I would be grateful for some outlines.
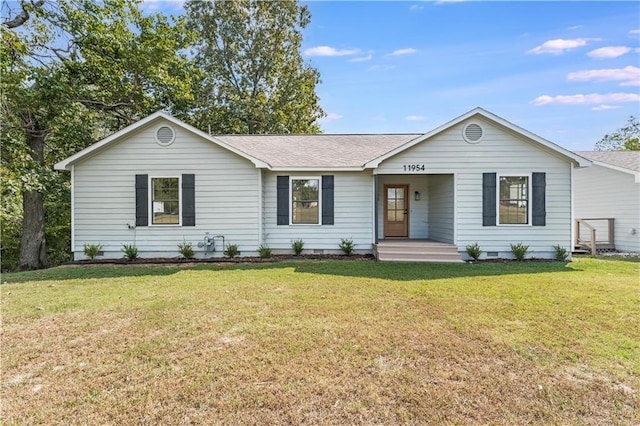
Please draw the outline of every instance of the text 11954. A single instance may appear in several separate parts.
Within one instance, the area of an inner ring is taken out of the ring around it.
[[[423,164],[407,164],[403,165],[404,172],[414,172],[425,171],[425,165]]]

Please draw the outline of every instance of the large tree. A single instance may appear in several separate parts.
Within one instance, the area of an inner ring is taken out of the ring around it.
[[[617,130],[613,133],[606,135],[594,145],[597,151],[640,151],[640,116],[631,116],[625,126]]]
[[[304,63],[300,51],[303,30],[310,23],[310,14],[306,6],[302,7],[294,0],[268,1],[246,0],[220,0],[212,1],[188,0],[185,5],[189,28],[197,33],[197,42],[193,47],[196,63],[202,69],[204,77],[200,85],[198,107],[193,117],[194,124],[198,127],[220,133],[316,133],[320,130],[315,120],[324,116],[315,89],[320,80],[318,70]]]
[[[192,98],[191,84],[194,71],[190,69],[188,59],[179,53],[190,43],[182,21],[158,15],[144,16],[139,8],[139,0],[59,0],[55,2],[39,0],[21,0],[17,2],[2,2],[2,11],[0,61],[2,80],[2,181],[3,197],[13,194],[4,204],[14,203],[9,210],[14,215],[3,214],[3,228],[22,214],[20,254],[19,265],[21,269],[39,268],[48,265],[45,218],[61,217],[58,209],[67,205],[63,200],[66,194],[59,176],[51,173],[51,165],[108,133],[124,126],[157,109],[168,109],[174,112],[186,109]],[[60,203],[52,202],[52,212],[45,212],[45,201],[58,193]],[[3,239],[3,256],[7,244]],[[21,199],[21,206],[15,202]]]

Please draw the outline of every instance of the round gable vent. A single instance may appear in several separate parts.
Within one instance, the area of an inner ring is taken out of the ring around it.
[[[475,123],[470,123],[464,127],[463,132],[463,136],[466,142],[474,144],[479,143],[482,139],[484,135],[484,130],[479,124]]]
[[[163,146],[167,146],[174,142],[175,138],[175,130],[171,127],[166,125],[162,125],[156,129],[155,138],[157,143]]]

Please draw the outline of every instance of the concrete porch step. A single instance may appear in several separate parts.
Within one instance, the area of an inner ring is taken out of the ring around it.
[[[445,263],[463,263],[455,245],[446,243],[424,240],[382,240],[375,247],[375,253],[376,257],[379,261],[402,262],[422,262]]]

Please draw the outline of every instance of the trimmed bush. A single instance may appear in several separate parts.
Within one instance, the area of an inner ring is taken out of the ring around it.
[[[132,244],[130,245],[126,244],[122,244],[123,248],[121,249],[124,254],[124,256],[127,260],[131,261],[135,261],[139,256],[138,250],[136,246]]]
[[[179,243],[178,244],[178,250],[182,257],[186,259],[190,259],[194,258],[195,254],[192,243],[184,241],[185,242]]]
[[[567,249],[558,244],[554,246],[553,247],[555,251],[555,258],[557,261],[564,262],[568,259],[569,255],[569,253]]]
[[[292,242],[291,246],[293,250],[295,255],[297,256],[301,254],[304,248],[304,242],[300,239],[292,241]]]
[[[102,249],[102,245],[100,244],[84,244],[83,247],[83,251],[85,256],[92,260],[96,258],[100,253]]]
[[[226,257],[232,258],[238,255],[239,251],[238,249],[238,245],[234,244],[227,244],[226,248],[223,253]]]
[[[466,248],[466,253],[474,260],[478,260],[482,253],[482,251],[477,241],[473,244],[467,245]]]
[[[268,246],[264,245],[260,245],[258,248],[259,257],[262,258],[269,258],[272,256],[272,252],[270,248]]]
[[[529,246],[525,245],[521,242],[517,244],[512,244],[510,245],[512,254],[513,254],[516,259],[516,260],[520,261],[524,260],[529,251]]]
[[[355,249],[355,245],[353,239],[341,239],[339,246],[342,251],[348,256],[350,256],[354,254]]]

